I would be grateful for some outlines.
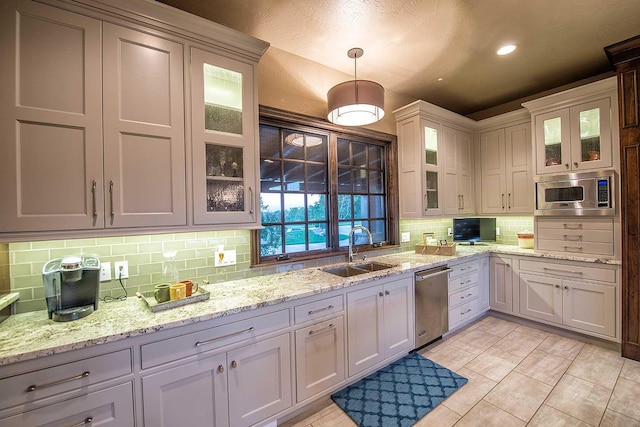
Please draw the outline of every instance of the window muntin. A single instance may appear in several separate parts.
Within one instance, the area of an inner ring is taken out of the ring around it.
[[[328,249],[330,245],[328,203],[328,136],[277,128],[273,126],[261,125],[260,129],[261,161],[261,190],[260,197],[261,217],[264,228],[260,232],[260,257]]]
[[[394,180],[387,178],[395,174],[396,165],[391,163],[395,149],[395,140],[393,136],[372,131],[355,129],[355,132],[338,130],[315,119],[261,106],[260,139],[261,199],[262,229],[254,231],[252,239],[252,261],[254,265],[276,261],[334,255],[346,250],[348,234],[352,227],[360,224],[370,228],[375,243],[384,241],[397,245],[397,192],[392,190]],[[369,247],[365,233],[354,233],[355,244],[364,246],[363,251]],[[316,179],[319,173],[326,181]],[[305,163],[302,170],[298,163]]]

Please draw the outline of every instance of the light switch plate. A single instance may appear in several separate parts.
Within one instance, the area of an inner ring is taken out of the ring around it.
[[[500,236],[500,227],[496,227],[496,236]]]
[[[100,281],[109,281],[112,279],[111,270],[111,263],[109,262],[102,262],[100,266],[101,267],[100,274]]]
[[[236,250],[225,250],[221,252],[217,251],[215,253],[215,261],[214,263],[215,267],[231,266],[236,264]],[[221,260],[220,254],[223,255]]]
[[[401,242],[409,242],[410,240],[410,233],[408,232],[402,232],[401,235]]]

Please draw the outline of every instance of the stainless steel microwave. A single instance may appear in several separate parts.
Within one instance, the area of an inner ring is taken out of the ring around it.
[[[534,215],[579,216],[613,216],[615,212],[615,193],[614,188],[615,174],[613,170],[592,172],[572,173],[549,176],[536,176],[535,181],[535,208]]]

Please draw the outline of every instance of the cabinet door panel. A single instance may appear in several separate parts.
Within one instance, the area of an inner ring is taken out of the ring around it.
[[[164,225],[186,225],[186,182],[183,86],[183,51],[181,45],[164,39],[110,24],[104,22],[104,142],[107,227],[159,226]]]
[[[562,280],[560,279],[525,274],[521,274],[519,279],[520,293],[520,302],[519,309],[521,314],[556,323],[562,323]]]
[[[347,298],[347,333],[349,369],[349,376],[352,376],[376,364],[382,360],[384,354],[383,331],[383,307],[382,300],[384,293],[381,285],[373,288],[369,288],[348,293]]]
[[[24,231],[84,229],[103,226],[102,159],[102,98],[100,60],[100,21],[35,3],[2,1],[0,13],[0,47],[6,60],[0,61],[0,73],[3,77],[0,86],[0,127],[2,131],[0,165],[0,231]]]
[[[536,168],[537,174],[558,173],[567,172],[571,170],[571,146],[570,117],[568,108],[535,116],[536,152]]]
[[[213,425],[220,426],[228,425],[227,376],[225,355],[221,354],[189,362],[142,378],[143,395],[144,424],[150,426],[175,426],[188,425],[209,426]]]
[[[413,292],[412,279],[409,278],[388,283],[384,285],[384,327],[385,357],[389,357],[402,351],[412,349],[415,337],[414,331],[413,298]]]
[[[532,166],[531,135],[530,123],[509,127],[505,129],[505,156],[506,160],[505,165],[505,169],[507,200],[507,211],[513,213],[533,213],[534,205]]]
[[[259,201],[257,185],[258,157],[259,149],[256,128],[257,115],[255,97],[257,96],[254,83],[255,71],[253,65],[197,49],[191,50],[192,145],[192,172],[194,199],[194,224],[257,224],[261,216],[255,211]]]
[[[291,406],[292,402],[290,348],[289,333],[273,338],[259,341],[255,344],[244,347],[228,352],[228,373],[229,419],[230,426],[250,426],[279,412]]]
[[[506,203],[505,199],[505,172],[504,168],[505,160],[505,151],[504,130],[500,129],[495,131],[484,133],[481,136],[482,198],[482,213],[500,213],[505,212]]]
[[[564,281],[565,288],[564,291],[563,324],[588,331],[613,337],[616,336],[615,320],[616,318],[616,287],[603,285],[572,281]]]
[[[578,105],[570,108],[571,122],[571,135],[572,167],[577,171],[612,167],[611,118],[611,101],[609,97],[599,100]]]
[[[490,261],[490,304],[491,308],[501,311],[509,312],[513,312],[513,300],[512,277],[511,259],[498,256],[491,256]]]
[[[343,316],[335,318],[296,331],[296,356],[297,400],[299,402],[320,393],[341,382],[345,379],[344,326]]]

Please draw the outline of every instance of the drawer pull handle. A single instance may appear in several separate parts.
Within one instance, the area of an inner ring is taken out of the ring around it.
[[[467,309],[465,312],[459,313],[462,315],[464,315],[472,311],[471,309]]]
[[[466,295],[460,297],[461,299],[465,299],[464,298],[472,296],[473,294],[470,293]]]
[[[573,230],[581,230],[582,228],[582,224],[571,224],[563,223],[564,229]]]
[[[77,427],[87,425],[92,423],[93,419],[92,417],[87,417],[82,421],[78,423],[68,426],[71,427]]]
[[[557,272],[565,274],[577,274],[581,275],[584,273],[581,271],[577,271],[565,270],[555,269],[546,267],[542,267],[545,272]]]
[[[312,315],[323,311],[328,310],[334,309],[334,306],[332,305],[328,305],[328,306],[318,309],[314,310],[310,310],[308,313],[308,315]]]
[[[68,378],[41,385],[36,385],[36,384],[29,386],[26,390],[26,392],[32,392],[38,389],[40,389],[54,386],[68,382],[84,378],[89,377],[91,371],[86,371],[81,374]]]
[[[582,241],[583,237],[583,235],[571,236],[573,235],[566,235],[565,233],[564,237],[565,241]]]
[[[571,251],[578,252],[583,250],[583,247],[581,246],[576,247],[572,246],[564,246],[564,250],[567,251]]]
[[[195,347],[208,344],[217,341],[237,335],[238,335],[254,331],[255,327],[251,327],[244,330],[239,331],[235,332],[222,336],[202,341],[200,341],[196,342]]]
[[[335,325],[333,324],[329,324],[329,325],[320,329],[316,330],[311,330],[309,331],[309,335],[312,335],[328,331],[335,328]]]

